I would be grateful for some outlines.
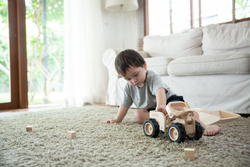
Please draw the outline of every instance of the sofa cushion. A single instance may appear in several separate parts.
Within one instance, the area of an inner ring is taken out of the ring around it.
[[[202,43],[203,55],[208,55],[221,54],[237,52],[250,52],[250,21],[244,21],[246,22],[242,22],[234,24],[228,24],[218,25],[220,24],[209,25],[203,28],[203,38]]]
[[[177,34],[166,36],[148,36],[144,37],[144,41],[143,50],[147,52],[151,57],[156,57],[163,56],[174,59],[181,57],[183,57],[202,54],[201,46],[202,36],[202,32],[200,28],[197,28],[181,34]]]
[[[168,75],[168,65],[173,59],[165,57],[155,57],[151,58],[145,58],[145,60],[147,64],[147,69],[150,70],[151,70],[157,73],[162,76],[167,75]]]
[[[183,76],[192,75],[206,75],[227,74],[249,74],[250,72],[250,53],[231,53],[233,54],[213,55],[209,55],[186,57],[177,59],[170,62],[168,67],[168,71],[169,75]]]

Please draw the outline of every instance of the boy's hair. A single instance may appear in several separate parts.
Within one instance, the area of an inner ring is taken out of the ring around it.
[[[131,67],[143,67],[145,61],[141,55],[137,52],[131,49],[128,49],[123,51],[118,54],[115,60],[115,68],[118,74],[125,76],[126,74],[126,70]]]

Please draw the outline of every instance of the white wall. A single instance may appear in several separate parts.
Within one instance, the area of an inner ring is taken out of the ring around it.
[[[120,13],[116,13],[110,12],[105,10],[105,0],[102,0],[103,21],[105,46],[105,49],[111,48],[122,49],[128,49],[126,48],[138,50],[137,42],[138,36],[138,26],[136,16],[136,11],[124,13],[124,44],[125,48],[122,48],[122,44],[123,30],[121,25],[122,23],[121,19],[121,15]]]

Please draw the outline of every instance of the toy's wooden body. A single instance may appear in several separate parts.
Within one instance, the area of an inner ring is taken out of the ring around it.
[[[199,122],[195,121],[192,117],[194,114],[194,112],[198,113],[201,121],[206,125],[222,123],[225,123],[240,117],[240,115],[221,110],[217,111],[210,112],[203,110],[194,108],[190,108],[187,102],[170,102],[166,108],[168,114],[164,115],[162,112],[156,111],[150,111],[150,119],[146,120],[143,125],[143,129],[146,136],[153,137],[157,137],[160,131],[167,134],[168,138],[171,142],[177,142],[179,143],[184,141],[186,137],[191,140],[198,140],[202,137],[204,128],[200,124]]]

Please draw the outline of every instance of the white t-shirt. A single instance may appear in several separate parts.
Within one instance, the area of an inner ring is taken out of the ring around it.
[[[146,70],[146,79],[144,85],[140,88],[139,88],[136,86],[132,86],[127,83],[125,86],[124,91],[124,95],[123,100],[121,104],[121,106],[129,107],[134,103],[137,108],[141,108],[145,109],[154,108],[156,107],[156,93],[159,88],[165,88],[166,92],[166,98],[167,100],[170,96],[175,95],[165,83],[161,80],[160,75],[152,71],[148,70]]]

